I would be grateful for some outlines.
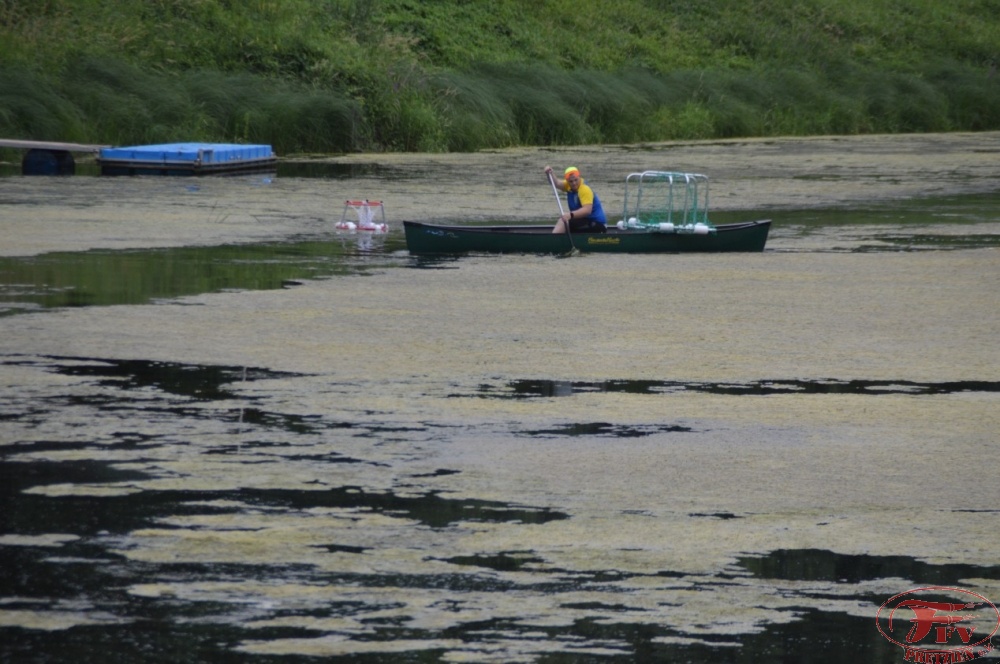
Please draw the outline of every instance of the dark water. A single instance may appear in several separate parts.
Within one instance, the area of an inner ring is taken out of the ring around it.
[[[486,446],[505,440],[587,445],[573,453],[586,454],[623,442],[650,439],[669,444],[710,439],[713,420],[663,414],[645,423],[559,417],[559,403],[596,395],[625,398],[848,399],[961,399],[995,401],[1000,383],[987,367],[977,379],[856,377],[775,375],[717,381],[609,377],[599,381],[510,376],[498,370],[496,380],[416,385],[416,392],[440,390],[442,402],[553,404],[553,416],[479,424],[400,414],[378,403],[353,410],[309,408],[313,392],[370,389],[331,373],[142,358],[121,347],[99,356],[37,352],[8,338],[0,364],[6,376],[0,402],[0,662],[385,662],[489,661],[582,662],[899,662],[903,654],[875,630],[874,611],[888,596],[921,584],[964,586],[972,579],[1000,581],[1000,567],[956,562],[936,564],[908,555],[845,554],[822,548],[776,546],[766,554],[746,552],[715,573],[597,561],[576,566],[559,557],[559,544],[537,544],[587,513],[571,501],[470,497],[467,485],[449,483],[470,472],[459,460],[422,451],[461,438]],[[462,274],[465,259],[432,263],[407,257],[400,230],[370,238],[324,232],[275,241],[121,250],[92,249],[0,257],[0,299],[5,320],[39,320],[75,309],[106,307],[111,333],[116,311],[261,291],[294,290],[306,283],[438,267]],[[769,253],[793,255],[997,251],[1000,197],[995,194],[898,201],[846,208],[777,211]],[[735,502],[716,509],[676,508],[691,529],[735,526],[761,516]],[[278,178],[385,178],[383,166],[288,165]],[[941,506],[948,513],[994,518],[996,492],[982,484],[983,507]],[[492,548],[459,543],[468,533],[510,531]],[[651,518],[658,507],[633,505],[620,511],[623,519]],[[764,423],[760,429],[781,441],[780,427]],[[741,216],[736,210],[715,216],[717,224]],[[622,557],[633,548],[623,534]],[[330,530],[327,518],[346,524]]]
[[[40,308],[143,304],[171,298],[230,290],[246,290],[291,288],[307,279],[325,279],[347,274],[357,274],[402,263],[389,254],[405,247],[400,238],[346,236],[338,240],[290,242],[253,245],[232,245],[135,250],[50,253],[22,258],[0,258],[0,295],[4,314]]]

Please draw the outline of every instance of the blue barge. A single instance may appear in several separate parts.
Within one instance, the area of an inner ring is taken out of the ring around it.
[[[173,143],[156,145],[102,148],[96,161],[100,166],[102,175],[200,175],[268,171],[275,171],[277,159],[270,145],[254,145],[199,143]]]

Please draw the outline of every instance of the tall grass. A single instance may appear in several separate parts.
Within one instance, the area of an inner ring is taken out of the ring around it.
[[[35,73],[23,70],[0,71],[0,134],[14,137],[82,141],[119,145],[188,141],[216,141],[272,144],[285,153],[306,151],[339,152],[360,149],[363,123],[359,104],[336,91],[313,90],[303,85],[252,76],[200,70],[170,75],[138,69],[121,61],[84,57],[67,67],[65,76],[52,83]]]
[[[621,0],[612,6],[597,0],[458,2],[451,0],[246,0],[149,0],[127,4],[112,0],[38,0],[29,3],[0,0],[0,136],[122,144],[173,141],[270,142],[280,154],[366,150],[465,151],[528,144],[568,144],[752,136],[999,129],[1000,125],[1000,15],[996,0],[910,0],[800,0],[796,3],[665,0]]]
[[[1000,85],[984,86],[982,73],[953,62],[939,63],[926,75],[860,69],[838,82],[808,70],[788,69],[770,71],[694,70],[660,74],[646,70],[569,72],[542,65],[483,65],[466,72],[426,73],[417,68],[389,73],[353,98],[336,91],[251,75],[198,70],[167,75],[136,68],[120,61],[82,57],[54,82],[24,69],[0,71],[0,134],[5,136],[98,142],[116,145],[181,141],[269,142],[280,154],[368,150],[467,151],[521,145],[613,143],[757,136],[980,130],[1000,127]]]
[[[519,144],[627,143],[662,140],[757,136],[913,132],[1000,127],[1000,86],[982,86],[982,74],[953,63],[938,70],[933,77],[868,70],[854,71],[843,85],[816,72],[797,68],[744,72],[728,70],[677,71],[666,75],[644,70],[618,72],[583,71],[565,72],[546,67],[482,67],[462,75],[453,73],[439,81],[447,95],[448,150],[468,150]]]

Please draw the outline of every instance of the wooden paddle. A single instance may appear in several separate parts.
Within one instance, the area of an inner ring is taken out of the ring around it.
[[[552,172],[549,170],[547,174],[560,211],[560,217],[564,216],[564,210],[562,206],[561,199],[557,190]],[[572,238],[570,225],[568,220],[565,221],[566,233],[569,238],[571,249],[571,253],[575,253],[577,251]]]

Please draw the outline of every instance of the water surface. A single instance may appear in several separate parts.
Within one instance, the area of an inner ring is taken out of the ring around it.
[[[295,166],[268,178],[171,179],[167,178],[0,178],[0,301],[0,493],[0,655],[13,661],[483,661],[764,661],[768,658],[897,662],[903,654],[875,630],[874,615],[886,598],[925,584],[954,585],[1000,600],[997,539],[998,346],[1000,277],[996,134],[625,146],[465,155],[355,155]],[[431,262],[407,256],[398,222],[404,218],[476,222],[546,218],[555,207],[540,166],[573,160],[613,210],[623,172],[668,164],[712,174],[718,222],[771,215],[774,234],[763,254],[703,256],[472,257]],[[384,199],[392,231],[374,238],[333,232],[345,199]]]

